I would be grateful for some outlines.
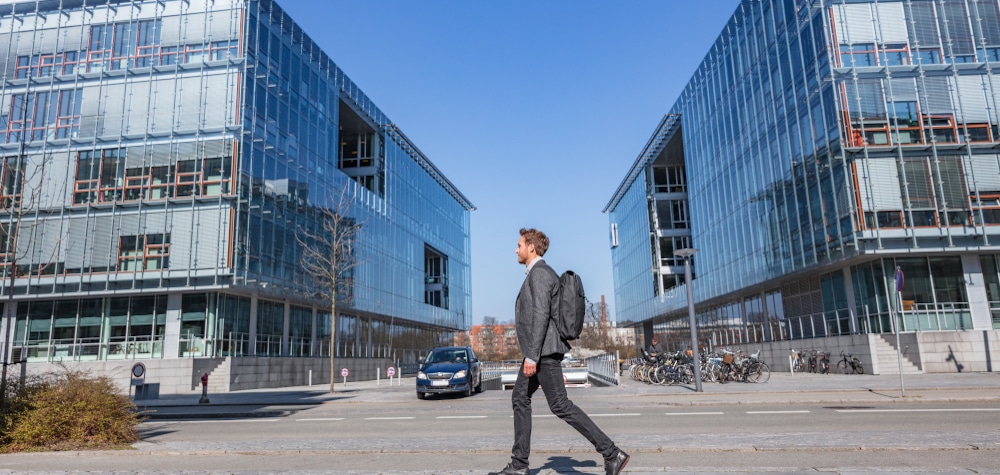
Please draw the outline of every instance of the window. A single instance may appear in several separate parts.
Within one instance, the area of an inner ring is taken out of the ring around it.
[[[147,167],[127,168],[125,182],[125,201],[131,201],[149,199],[160,199],[172,196],[172,183],[170,183],[170,177],[172,174],[172,167],[166,166],[156,166],[154,167]]]
[[[676,250],[692,248],[690,236],[668,236],[659,238],[661,266],[684,266],[684,258],[675,254]]]
[[[20,200],[23,186],[24,160],[17,157],[7,157],[0,159],[0,187],[0,208],[5,209],[9,209],[14,206],[17,206]]]
[[[448,309],[448,285],[447,256],[441,253],[432,247],[425,245],[425,303],[433,306]]]
[[[5,265],[14,260],[13,257],[14,249],[13,249],[16,230],[16,223],[0,223],[0,259]]]
[[[881,47],[880,56],[880,60],[881,64],[890,66],[897,65],[906,65],[910,64],[909,50],[907,44],[886,44]]]
[[[919,49],[917,52],[917,56],[920,63],[925,64],[942,64],[942,55],[941,50],[937,48],[932,49]]]
[[[865,43],[852,45],[840,44],[841,58],[841,67],[861,67],[876,66],[876,52],[874,44]]]
[[[93,71],[125,69],[131,67],[146,67],[156,65],[155,57],[160,41],[161,24],[159,20],[143,20],[134,23],[130,22],[117,23],[112,25],[98,25],[92,26],[86,62],[88,71]]]
[[[15,67],[15,79],[22,79],[32,77],[48,77],[56,75],[66,75],[73,74],[76,70],[79,54],[75,51],[44,55],[20,56],[16,59]]]
[[[134,159],[131,167],[127,167],[125,148],[79,152],[76,180],[74,190],[74,204],[151,200],[179,197],[208,196],[230,193],[232,174],[232,157],[219,157],[203,159],[178,161],[176,166],[164,165],[151,166]]]
[[[683,167],[653,167],[654,184],[656,193],[682,193],[686,191],[686,185],[685,172]]]
[[[175,177],[176,196],[180,197],[195,196],[209,196],[229,193],[232,173],[232,163],[230,159],[225,157],[216,157],[199,160],[185,160],[177,162]]]
[[[105,149],[104,150],[86,151],[79,152],[76,178],[74,186],[74,204],[80,204],[117,201],[122,199],[125,186],[125,149]]]
[[[120,238],[118,265],[118,271],[140,271],[164,269],[169,267],[169,234],[152,234],[150,235],[124,236]]]
[[[865,212],[865,224],[867,229],[884,228],[902,228],[902,215],[901,211],[879,211],[877,212]]]
[[[20,142],[23,137],[26,141],[69,138],[77,136],[79,132],[82,89],[74,89],[61,91],[29,93],[25,95],[13,95],[7,119],[6,142],[11,143]]]

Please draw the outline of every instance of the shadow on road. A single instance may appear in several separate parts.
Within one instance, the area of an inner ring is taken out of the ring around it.
[[[552,456],[534,473],[538,473],[543,470],[552,470],[558,473],[574,474],[579,472],[578,468],[590,468],[598,466],[597,462],[590,460],[580,461],[568,456]]]

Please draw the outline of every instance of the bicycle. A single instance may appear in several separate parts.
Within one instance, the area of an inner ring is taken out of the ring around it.
[[[864,369],[861,361],[850,353],[846,353],[843,349],[841,352],[842,359],[837,364],[838,368],[844,375],[852,372],[858,374],[864,374]]]
[[[764,383],[768,381],[770,376],[770,370],[768,365],[759,359],[760,351],[759,349],[747,358],[744,363],[744,372],[746,381],[757,383]]]
[[[804,357],[803,352],[798,351],[792,348],[790,357],[791,367],[792,372],[804,372],[806,369],[806,361]]]
[[[831,352],[818,352],[818,369],[821,374],[829,374],[830,366],[830,360]]]

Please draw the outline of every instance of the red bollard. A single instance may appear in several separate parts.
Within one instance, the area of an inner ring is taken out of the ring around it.
[[[209,402],[207,395],[208,374],[206,373],[201,376],[202,391],[202,395],[199,401],[200,404],[208,404]]]

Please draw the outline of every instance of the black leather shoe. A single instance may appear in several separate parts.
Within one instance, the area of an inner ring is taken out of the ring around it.
[[[606,475],[619,475],[630,460],[630,456],[621,450],[619,450],[612,458],[605,461],[605,465]]]
[[[515,468],[512,463],[509,463],[504,469],[498,472],[491,472],[487,475],[530,475],[530,471],[528,467],[522,468]]]

